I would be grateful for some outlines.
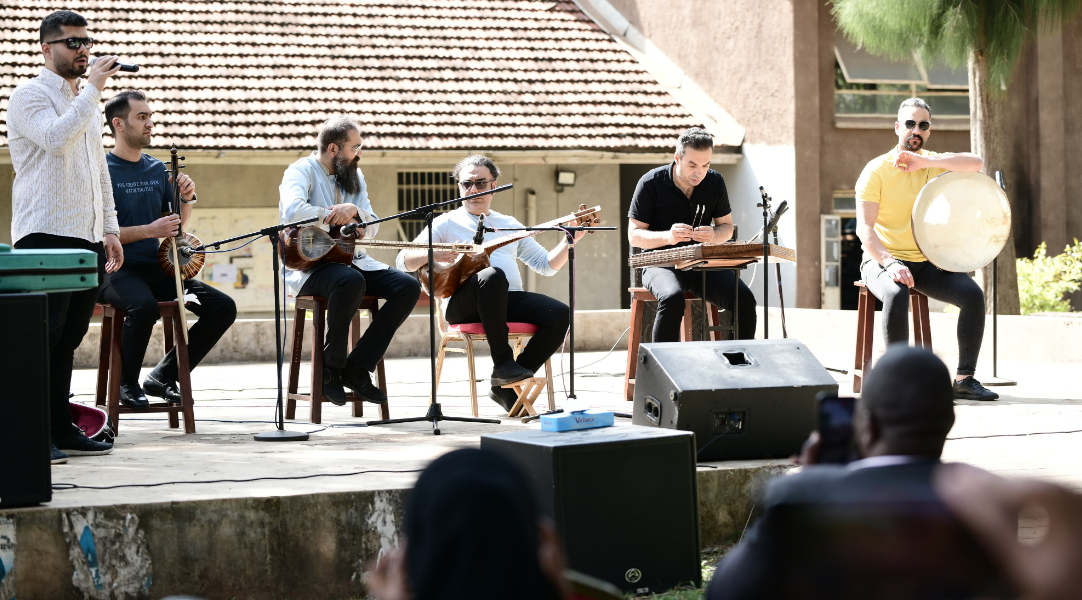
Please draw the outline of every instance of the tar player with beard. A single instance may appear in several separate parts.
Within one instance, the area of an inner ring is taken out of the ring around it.
[[[983,168],[983,159],[971,153],[936,153],[923,149],[931,134],[931,107],[920,98],[911,98],[901,102],[895,127],[898,143],[890,152],[874,159],[867,164],[856,184],[857,234],[863,244],[864,254],[861,266],[861,275],[870,292],[883,303],[885,343],[908,343],[909,333],[907,320],[909,288],[913,288],[929,297],[957,306],[960,310],[957,332],[959,348],[959,360],[954,386],[954,398],[973,400],[996,400],[998,395],[985,388],[973,377],[982,341],[985,321],[984,293],[968,274],[941,270],[926,259],[917,246],[911,228],[912,207],[922,188],[933,178],[947,171],[978,172]]]
[[[326,329],[323,359],[323,394],[332,404],[345,405],[344,386],[348,387],[364,400],[379,404],[385,403],[388,399],[372,382],[370,375],[385,352],[395,332],[408,316],[418,300],[421,287],[415,278],[361,253],[351,264],[324,263],[304,272],[284,268],[286,282],[296,295],[313,295],[328,298]],[[280,221],[284,223],[316,217],[319,225],[323,227],[375,220],[366,185],[358,165],[361,154],[361,140],[358,125],[347,116],[332,117],[319,128],[317,152],[288,166],[280,186]],[[352,352],[346,355],[349,323],[366,294],[378,296],[386,301]],[[364,238],[374,237],[379,226],[372,226],[362,229]]]

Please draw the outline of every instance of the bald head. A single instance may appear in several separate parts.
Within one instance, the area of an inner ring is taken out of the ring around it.
[[[863,381],[860,405],[861,418],[857,420],[857,433],[864,456],[891,454],[918,455],[939,457],[947,435],[954,424],[953,395],[951,376],[945,364],[930,351],[898,344],[891,346]]]

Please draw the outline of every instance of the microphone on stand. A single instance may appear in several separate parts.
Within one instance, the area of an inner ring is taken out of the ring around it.
[[[340,233],[343,237],[350,236],[356,236],[357,230],[362,225],[359,223],[350,223],[340,228]]]
[[[140,67],[134,64],[128,64],[117,62],[113,66],[119,66],[121,72],[138,72]],[[93,66],[98,59],[99,58],[95,57],[90,59],[88,66]]]
[[[478,215],[478,227],[472,242],[476,245],[479,245],[483,243],[485,230],[484,215]]]

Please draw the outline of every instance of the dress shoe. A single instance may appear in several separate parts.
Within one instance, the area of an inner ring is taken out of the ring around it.
[[[964,400],[992,401],[999,398],[998,394],[982,386],[973,376],[969,376],[960,381],[955,381],[953,385],[954,398]]]
[[[322,391],[323,395],[328,401],[337,406],[344,406],[346,403],[346,396],[341,375],[341,369],[337,369],[324,366],[323,370]]]
[[[490,387],[489,397],[504,409],[509,414],[517,400],[518,396],[514,389],[498,387]]]
[[[161,398],[172,404],[182,404],[182,396],[176,382],[169,380],[163,376],[158,376],[152,371],[143,382],[143,389],[146,394]]]
[[[363,369],[347,369],[342,370],[341,377],[342,383],[363,400],[376,404],[385,404],[389,398],[373,383],[369,372]]]
[[[68,435],[61,437],[54,437],[52,440],[54,449],[68,456],[93,456],[111,454],[113,447],[111,443],[99,442],[87,438],[81,430],[73,426]]]
[[[120,386],[120,403],[126,407],[133,409],[145,409],[149,407],[149,402],[140,386],[136,383],[124,383],[122,382]]]
[[[514,360],[510,360],[502,363],[494,368],[491,379],[491,386],[497,387],[530,378],[535,373],[523,367]]]

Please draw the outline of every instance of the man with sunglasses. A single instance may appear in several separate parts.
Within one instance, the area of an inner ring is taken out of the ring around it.
[[[959,360],[954,386],[954,398],[970,400],[996,400],[998,395],[984,387],[973,377],[982,341],[985,321],[985,304],[982,290],[967,274],[944,271],[927,261],[917,246],[911,227],[912,208],[922,188],[933,178],[946,171],[977,172],[983,168],[983,159],[971,153],[936,153],[923,149],[931,133],[931,108],[921,98],[910,98],[900,103],[895,128],[898,145],[888,153],[874,159],[867,164],[856,184],[857,234],[863,244],[864,254],[861,266],[861,275],[870,292],[883,303],[883,325],[886,344],[908,343],[908,290],[913,288],[929,297],[957,306],[960,310],[958,326]]]
[[[94,41],[87,35],[87,20],[73,11],[57,11],[44,18],[39,33],[45,66],[37,77],[18,86],[10,96],[7,119],[8,137],[15,176],[12,192],[12,240],[18,249],[40,249],[61,248],[91,250],[98,255],[99,283],[107,272],[119,270],[124,258],[102,139],[103,116],[99,106],[108,78],[120,69],[115,56],[105,56],[89,67],[89,51]],[[98,455],[111,453],[112,445],[89,440],[71,421],[68,402],[74,353],[89,328],[98,289],[49,294],[49,393],[53,463],[66,462],[68,455]]]
[[[303,272],[284,268],[284,279],[295,295],[313,295],[327,298],[326,336],[323,352],[323,393],[329,402],[340,406],[346,403],[344,385],[364,400],[378,404],[386,403],[388,397],[372,383],[370,374],[384,354],[393,336],[415,306],[420,295],[420,286],[416,279],[368,256],[360,246],[352,264],[324,263]],[[280,186],[280,221],[285,223],[317,217],[313,225],[325,227],[375,220],[364,178],[358,166],[361,155],[361,139],[358,125],[348,116],[336,116],[323,123],[317,137],[319,148],[309,156],[295,162],[287,168]],[[353,350],[347,355],[348,328],[366,293],[383,298],[385,302]],[[378,224],[358,230],[358,237],[373,238],[378,230]]]
[[[553,250],[548,251],[532,237],[525,237],[495,250],[490,256],[491,266],[468,279],[449,299],[443,301],[442,308],[446,321],[452,324],[481,322],[485,333],[494,366],[489,397],[509,412],[516,400],[516,392],[499,386],[530,378],[560,346],[568,330],[569,314],[567,305],[545,295],[524,291],[517,260],[541,275],[553,276],[568,260],[568,243],[565,236]],[[454,243],[472,240],[478,228],[479,216],[484,215],[486,226],[496,229],[497,233],[485,233],[484,240],[489,241],[506,236],[498,230],[524,227],[515,217],[491,210],[493,193],[463,201],[461,207],[438,216],[433,223],[432,240],[436,243]],[[493,161],[482,155],[470,155],[458,163],[452,172],[462,195],[467,196],[496,188],[500,170]],[[508,341],[508,322],[521,322],[535,324],[538,328],[516,361]],[[427,250],[401,250],[396,265],[406,271],[416,271],[428,262]],[[454,262],[456,255],[450,252],[436,251],[432,257],[438,262]],[[428,243],[427,227],[413,240],[418,243]],[[576,241],[586,234],[580,231],[575,234]]]

